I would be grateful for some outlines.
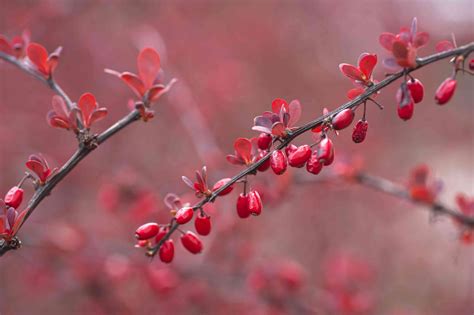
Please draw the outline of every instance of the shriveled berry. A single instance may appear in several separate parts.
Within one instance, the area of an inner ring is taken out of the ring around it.
[[[292,153],[298,149],[297,145],[291,144],[289,145],[285,148],[285,152],[287,156],[287,157]]]
[[[227,184],[231,179],[229,178],[224,178],[215,183],[212,190],[213,192],[219,189],[223,186]],[[226,188],[218,194],[220,195],[218,196],[223,196],[229,194],[233,189],[233,185],[230,185],[230,186]]]
[[[469,64],[469,69],[472,71],[474,71],[474,58],[472,59],[470,59]]]
[[[236,207],[237,213],[240,218],[245,218],[249,217],[250,213],[249,208],[249,196],[242,193],[241,193],[238,198],[237,200]]]
[[[368,128],[368,122],[364,120],[359,120],[355,126],[352,134],[352,138],[355,143],[360,143],[364,141],[365,140]]]
[[[272,142],[272,136],[269,134],[265,133],[261,133],[258,137],[257,141],[257,145],[259,149],[264,150],[268,150]]]
[[[256,216],[260,215],[263,207],[260,195],[259,195],[258,191],[254,190],[253,190],[248,193],[248,205],[249,213]]]
[[[22,188],[15,186],[14,185],[7,193],[4,198],[4,200],[5,204],[16,209],[17,208],[19,207],[23,199],[23,196],[24,192]]]
[[[410,91],[405,83],[402,83],[401,87],[398,90],[396,94],[396,99],[398,104],[397,111],[399,117],[404,120],[408,120],[413,116],[414,108],[414,101],[411,95]]]
[[[270,160],[270,165],[275,174],[280,175],[284,173],[286,171],[288,162],[286,156],[283,152],[279,150],[275,150],[271,155]]]
[[[316,151],[317,156],[318,160],[324,164],[326,166],[331,165],[334,159],[334,147],[332,142],[329,138],[325,137],[327,138],[322,139],[318,145]]]
[[[352,122],[354,118],[354,111],[351,109],[346,109],[336,114],[332,120],[332,126],[334,130],[341,130],[349,126]]]
[[[161,246],[159,250],[159,256],[161,261],[165,263],[169,263],[173,260],[174,256],[174,244],[172,239],[165,241]]]
[[[308,160],[311,156],[312,151],[309,145],[303,145],[298,147],[295,151],[291,152],[288,157],[288,162],[290,166],[295,167],[303,167]]]
[[[306,168],[308,172],[316,175],[320,173],[323,167],[323,163],[319,161],[319,160],[315,151],[311,156],[306,165]]]
[[[422,83],[417,79],[411,79],[407,82],[407,86],[410,91],[412,97],[415,103],[418,103],[422,101],[423,100],[424,92],[424,87]]]
[[[266,159],[257,169],[258,171],[263,172],[269,169],[270,165],[270,159]],[[260,151],[257,157],[257,161],[258,161],[264,157],[264,156],[269,153],[266,151]]]
[[[203,245],[201,241],[193,232],[189,231],[185,232],[187,233],[182,234],[181,238],[181,242],[184,247],[190,252],[194,254],[200,253],[203,249]]]
[[[435,95],[435,99],[436,101],[439,105],[443,105],[447,103],[450,100],[454,93],[456,88],[457,83],[455,79],[449,78],[448,78],[444,81],[443,81],[436,91]]]
[[[211,222],[210,217],[201,213],[199,213],[195,220],[195,228],[197,233],[201,235],[205,236],[209,234],[211,230]]]
[[[179,209],[176,214],[175,217],[177,223],[180,224],[185,224],[189,222],[192,218],[194,213],[193,208],[189,207],[184,207],[180,209]]]
[[[138,228],[135,233],[135,237],[139,240],[146,240],[156,236],[157,235],[159,231],[159,227],[157,223],[146,223]]]

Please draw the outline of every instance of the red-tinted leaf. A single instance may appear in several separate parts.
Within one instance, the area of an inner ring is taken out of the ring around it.
[[[16,217],[15,222],[12,228],[11,235],[14,236],[16,235],[25,218],[26,214],[28,213],[27,209],[23,211]]]
[[[120,77],[137,95],[137,96],[141,97],[145,94],[146,90],[144,85],[142,81],[139,77],[132,73],[126,72],[125,72],[120,75]]]
[[[364,93],[365,90],[362,88],[353,88],[347,92],[347,97],[352,100],[354,99],[363,93]]]
[[[84,124],[84,127],[89,128],[91,124],[91,123],[90,119],[93,112],[97,107],[96,99],[95,98],[93,94],[89,93],[84,93],[80,98],[78,102],[78,106],[82,113],[82,120]]]
[[[92,114],[90,118],[90,122],[91,126],[94,122],[104,119],[107,114],[107,109],[105,108],[98,108],[100,109],[96,109]]]
[[[251,159],[252,144],[250,140],[246,138],[238,138],[234,143],[234,148],[237,155],[241,157],[243,161],[247,164],[251,163]]]
[[[435,48],[437,52],[441,52],[451,50],[455,48],[452,42],[447,40],[445,40],[438,43],[437,43]]]
[[[276,122],[272,127],[272,134],[278,137],[284,137],[286,134],[285,129],[286,129],[282,122]]]
[[[285,100],[278,98],[272,101],[272,112],[278,115],[280,114],[282,106],[283,107],[284,107],[287,112],[289,111],[289,107],[288,103]]]
[[[47,115],[47,120],[48,124],[52,127],[67,129],[67,131],[70,127],[69,124],[69,120],[63,118],[58,115],[57,114],[55,111],[49,111]]]
[[[158,84],[151,87],[148,91],[148,97],[150,101],[154,101],[158,100],[161,96],[169,92],[169,91],[172,87],[177,81],[178,80],[174,78],[163,88],[162,89],[163,85],[162,84]]]
[[[400,67],[397,62],[395,58],[388,58],[383,60],[383,63],[386,68],[392,71],[395,71],[399,69]]]
[[[300,102],[298,100],[294,100],[290,102],[289,107],[289,113],[290,117],[287,125],[291,128],[292,127],[295,125],[300,118],[301,117],[301,113],[302,111]]]
[[[366,80],[370,80],[374,68],[377,62],[377,55],[375,54],[364,53],[359,57],[358,64],[359,68],[361,72],[365,75],[366,79]]]
[[[365,81],[364,80],[362,76],[363,74],[359,69],[352,65],[345,63],[343,63],[339,65],[339,67],[340,71],[346,76],[353,80],[361,81]]]
[[[8,43],[8,39],[2,35],[0,35],[0,51],[10,55],[13,55],[13,49],[9,42]]]
[[[379,42],[386,50],[391,51],[392,51],[393,45],[394,40],[395,42],[395,35],[391,33],[382,33],[379,37]]]
[[[413,44],[415,48],[419,48],[425,46],[427,43],[429,39],[429,34],[426,32],[417,33],[413,41]]]
[[[66,120],[68,119],[69,111],[62,97],[58,96],[59,95],[54,95],[52,98],[52,106],[55,113],[62,118]]]
[[[35,160],[30,160],[25,163],[26,167],[32,171],[40,178],[42,177],[45,170],[43,164]]]
[[[240,158],[234,155],[227,155],[226,158],[227,161],[232,164],[237,165],[241,165],[245,164],[244,161]]]
[[[397,40],[393,42],[393,51],[392,49],[393,54],[396,59],[406,59],[408,56],[408,50],[406,45],[403,41]]]
[[[194,189],[194,184],[188,177],[184,176],[181,177],[183,181],[186,185],[192,189]]]
[[[49,75],[48,67],[47,63],[48,55],[47,50],[41,45],[36,43],[32,43],[28,45],[27,50],[27,55],[31,62],[37,67],[38,71],[39,71],[46,75]]]
[[[160,68],[160,57],[158,53],[152,48],[144,48],[140,53],[137,59],[138,69],[139,75],[143,82],[146,89],[150,88],[153,84],[159,72]]]
[[[59,61],[59,57],[61,53],[62,49],[62,47],[58,47],[52,54],[50,54],[47,60],[48,70],[50,74],[52,74],[57,66]]]

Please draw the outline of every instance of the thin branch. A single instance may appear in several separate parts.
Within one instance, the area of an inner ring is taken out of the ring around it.
[[[407,74],[424,67],[432,63],[455,56],[467,56],[474,51],[474,41],[468,44],[451,50],[438,53],[422,58],[417,59],[417,67],[410,69],[405,69],[386,77],[385,79],[377,83],[366,89],[364,93],[360,95],[356,98],[342,105],[328,114],[321,116],[310,122],[292,131],[274,150],[280,150],[289,145],[295,138],[320,125],[330,117],[332,117],[345,109],[354,108],[366,101],[375,93]],[[258,167],[266,162],[270,158],[272,151],[262,158],[233,177],[224,185],[219,189],[193,206],[194,212],[210,202],[214,202],[220,193],[244,177],[248,175],[256,174]],[[161,246],[178,228],[179,224],[173,218],[168,232],[156,245],[149,249],[148,255],[152,256],[155,255]],[[468,225],[472,225],[472,219],[457,213],[455,215],[461,223]]]

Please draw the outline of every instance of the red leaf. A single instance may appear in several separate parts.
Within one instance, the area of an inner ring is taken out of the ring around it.
[[[104,119],[107,114],[108,113],[106,108],[103,107],[103,108],[96,109],[92,114],[90,118],[90,122],[91,126],[94,122]]]
[[[429,39],[429,34],[426,32],[419,32],[421,33],[417,33],[413,41],[413,44],[415,48],[419,48],[425,46],[427,43]]]
[[[352,100],[354,99],[363,93],[364,93],[365,90],[362,88],[353,88],[347,92],[347,97]]]
[[[62,97],[58,96],[59,95],[54,95],[52,99],[52,106],[55,113],[62,118],[66,120],[68,119],[69,115],[69,111]]]
[[[11,55],[13,54],[13,50],[12,47],[8,41],[8,39],[2,35],[0,35],[0,51],[1,51],[7,54]]]
[[[25,163],[26,167],[32,171],[43,181],[42,179],[44,176],[45,169],[44,168],[43,164],[36,160],[30,160]]]
[[[282,122],[276,122],[272,127],[272,134],[279,137],[284,137],[286,134],[285,128]]]
[[[139,75],[143,82],[146,89],[150,88],[153,84],[159,72],[160,68],[160,57],[158,53],[152,48],[144,48],[140,53],[137,59],[138,69]]]
[[[28,212],[27,208],[26,210],[22,211],[16,218],[14,225],[13,224],[11,235],[14,236],[15,236],[19,229],[21,225],[24,220],[26,215]]]
[[[289,113],[290,117],[287,125],[289,126],[287,127],[293,127],[297,122],[300,119],[302,110],[300,102],[298,100],[294,100],[290,102],[289,107]]]
[[[273,113],[275,113],[279,115],[281,111],[281,107],[283,106],[288,113],[289,107],[288,103],[285,100],[278,98],[274,100],[272,102],[272,109]]]
[[[84,93],[80,98],[78,102],[78,106],[80,109],[82,113],[82,120],[84,124],[84,127],[89,128],[91,124],[91,121],[90,121],[92,114],[97,107],[96,100],[93,94],[89,93]]]
[[[57,115],[55,111],[49,111],[47,115],[47,120],[48,124],[52,127],[67,129],[67,131],[70,127],[69,125],[69,121]]]
[[[392,52],[393,44],[396,38],[394,34],[390,33],[382,33],[379,37],[379,43],[387,50]]]
[[[345,63],[343,63],[339,65],[339,67],[340,71],[346,76],[353,80],[361,81],[365,81],[362,76],[363,74],[359,69],[352,65]]]
[[[441,52],[450,50],[454,49],[454,46],[452,42],[447,40],[445,40],[438,43],[437,43],[435,48],[437,52]]]
[[[41,45],[36,43],[32,43],[28,45],[27,50],[27,55],[30,60],[37,68],[40,72],[48,76],[50,74],[48,70],[48,63],[47,65],[48,55],[47,50]]]
[[[359,58],[358,65],[361,72],[366,76],[366,80],[370,80],[374,68],[377,62],[377,55],[375,54],[363,53]]]
[[[251,162],[251,158],[252,144],[250,140],[246,138],[238,138],[234,143],[234,148],[237,155],[241,157],[246,164],[252,163]]]
[[[139,97],[143,97],[146,91],[145,87],[142,81],[139,77],[132,73],[126,72],[125,72],[120,75],[121,80],[122,79]]]
[[[408,50],[406,45],[403,41],[397,40],[393,42],[393,54],[396,59],[406,59],[408,56]]]

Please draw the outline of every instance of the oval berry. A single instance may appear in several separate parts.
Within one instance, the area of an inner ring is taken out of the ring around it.
[[[224,178],[215,183],[212,190],[213,192],[219,189],[223,186],[227,184],[231,179],[229,178]],[[219,196],[223,196],[229,194],[233,189],[233,185],[231,185],[229,186],[219,193]]]
[[[199,213],[195,220],[195,228],[197,233],[201,235],[205,236],[209,234],[211,230],[211,221],[209,216],[204,215],[201,213]]]
[[[22,202],[24,192],[22,188],[15,186],[14,185],[7,193],[4,198],[4,200],[5,204],[9,206],[9,207],[18,208]]]
[[[259,149],[264,150],[268,150],[270,146],[272,143],[272,136],[269,134],[265,133],[261,133],[258,137],[257,141],[257,145]]]
[[[177,223],[180,224],[185,224],[189,222],[192,218],[194,213],[193,208],[189,207],[184,207],[180,209],[179,209],[176,214],[175,217]]]
[[[424,88],[422,83],[417,79],[412,79],[407,82],[407,86],[410,91],[411,95],[412,96],[415,103],[418,103],[422,101],[423,100],[424,92]]]
[[[257,169],[258,171],[263,172],[267,170],[270,166],[270,160],[268,157]],[[257,161],[261,160],[268,152],[266,151],[260,151],[257,157]]]
[[[236,207],[237,213],[240,218],[245,218],[249,217],[250,213],[249,208],[249,199],[248,195],[244,195],[242,192],[237,199]]]
[[[161,239],[163,239],[169,231],[169,228],[167,227],[160,227],[159,231],[155,238],[155,242],[157,243],[161,241]]]
[[[248,209],[249,213],[256,216],[260,215],[263,207],[260,195],[259,195],[258,191],[254,190],[253,190],[249,192],[248,197]]]
[[[449,78],[448,78],[444,81],[443,81],[436,91],[435,95],[435,99],[437,103],[437,104],[442,105],[446,104],[451,98],[453,95],[455,91],[457,83],[455,79]]]
[[[159,250],[159,256],[161,261],[165,263],[169,263],[173,260],[174,256],[174,244],[172,239],[165,241],[161,246]]]
[[[316,151],[317,156],[318,160],[324,164],[326,166],[331,165],[334,159],[334,147],[332,142],[329,138],[325,137],[327,138],[322,139],[320,143],[318,145]]]
[[[184,247],[190,252],[194,254],[200,253],[202,251],[203,247],[201,240],[192,232],[188,231],[182,235],[181,238],[181,242]]]
[[[398,90],[396,94],[397,104],[398,102],[397,112],[399,117],[404,120],[408,120],[413,116],[414,108],[414,101],[412,97],[409,89],[402,83],[402,85]]]
[[[470,59],[469,64],[469,69],[472,71],[474,71],[474,58],[472,59]]]
[[[136,229],[135,236],[138,240],[146,240],[156,236],[157,235],[159,231],[159,227],[157,223],[147,223]]]
[[[280,175],[284,173],[286,171],[288,162],[286,156],[283,152],[279,150],[275,150],[271,155],[270,160],[270,165],[272,169],[276,175]]]
[[[332,120],[332,126],[334,130],[341,130],[349,126],[352,122],[354,118],[354,111],[351,109],[346,109],[336,114]]]
[[[316,175],[320,173],[323,167],[323,163],[319,161],[316,152],[312,154],[306,165],[306,170],[310,173]]]
[[[364,141],[365,140],[368,128],[368,122],[363,120],[359,120],[355,126],[352,134],[352,140],[356,143],[360,143]]]
[[[303,145],[299,147],[288,156],[288,162],[290,166],[295,167],[303,167],[308,160],[311,156],[312,152],[311,149],[309,145]]]

